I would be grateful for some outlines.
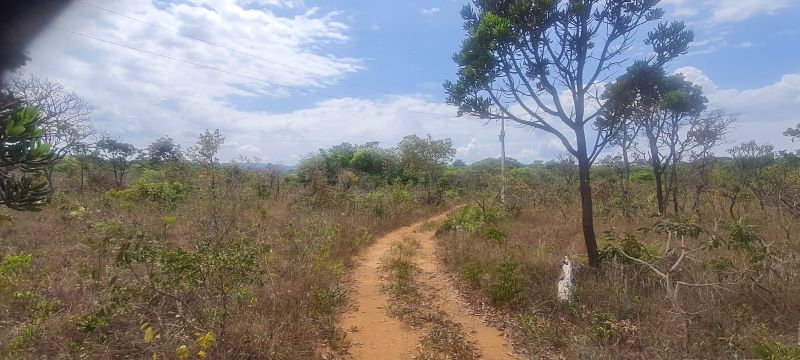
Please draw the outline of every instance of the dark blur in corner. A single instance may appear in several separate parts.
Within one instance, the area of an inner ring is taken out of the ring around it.
[[[0,75],[24,65],[29,60],[25,53],[26,48],[35,37],[42,30],[65,8],[70,4],[73,0],[0,0]]]

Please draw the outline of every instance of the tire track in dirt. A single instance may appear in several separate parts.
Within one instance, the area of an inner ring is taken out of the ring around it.
[[[391,249],[393,244],[409,237],[415,238],[420,244],[420,250],[415,259],[417,265],[422,271],[418,279],[432,296],[435,306],[446,313],[450,320],[461,325],[469,340],[474,342],[484,359],[519,359],[503,336],[502,332],[484,322],[480,316],[474,315],[454,285],[449,282],[443,269],[436,258],[434,239],[435,230],[426,230],[424,225],[432,222],[437,223],[447,217],[445,213],[415,224],[401,228],[377,240],[360,258],[360,262],[353,272],[354,287],[351,299],[357,310],[351,310],[342,317],[339,325],[348,333],[347,338],[351,341],[350,353],[353,359],[361,360],[384,359],[412,359],[417,349],[422,332],[404,324],[398,319],[390,317],[386,312],[389,302],[389,296],[380,290],[384,282],[381,276],[382,259]]]

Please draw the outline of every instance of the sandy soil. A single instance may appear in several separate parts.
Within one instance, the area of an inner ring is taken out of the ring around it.
[[[484,359],[519,359],[513,353],[512,349],[499,330],[487,324],[480,316],[474,315],[453,284],[449,282],[435,255],[434,230],[421,230],[422,225],[431,222],[441,222],[447,214],[441,214],[432,218],[413,225],[401,228],[379,239],[360,256],[360,261],[353,274],[355,283],[351,298],[354,309],[341,317],[339,326],[347,332],[352,345],[350,351],[352,358],[359,360],[388,359],[411,359],[416,352],[421,332],[412,328],[389,316],[386,311],[389,299],[380,289],[384,281],[381,276],[381,261],[390,250],[393,243],[412,237],[419,241],[420,249],[415,258],[417,265],[422,271],[418,279],[433,297],[435,306],[446,313],[452,321],[461,324],[469,340],[474,342]]]

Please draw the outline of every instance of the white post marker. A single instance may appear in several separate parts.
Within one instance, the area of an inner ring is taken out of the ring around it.
[[[557,286],[557,296],[560,302],[571,302],[572,298],[573,276],[572,269],[572,265],[570,260],[568,256],[565,256],[561,267],[561,272]]]

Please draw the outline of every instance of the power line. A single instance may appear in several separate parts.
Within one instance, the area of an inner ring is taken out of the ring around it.
[[[305,69],[276,61],[243,51],[224,45],[207,40],[167,27],[129,16],[121,12],[111,9],[106,8],[84,0],[79,1],[88,6],[137,22],[182,36],[205,44],[217,47],[257,59],[266,62],[281,66],[306,73],[312,73]],[[390,92],[366,85],[343,80],[342,83],[348,85],[365,89],[372,91],[391,95]]]
[[[341,100],[347,100],[347,98],[332,95],[317,91],[304,89],[271,81],[218,68],[175,57],[154,52],[135,47],[129,45],[108,40],[78,32],[54,25],[55,29],[69,33],[74,35],[125,48],[142,53],[167,59],[178,62],[226,74],[264,83],[275,86],[297,91],[321,96],[332,99]],[[369,101],[351,98],[352,100],[380,108],[432,116],[436,116],[452,118],[451,115],[427,112],[383,105]]]

